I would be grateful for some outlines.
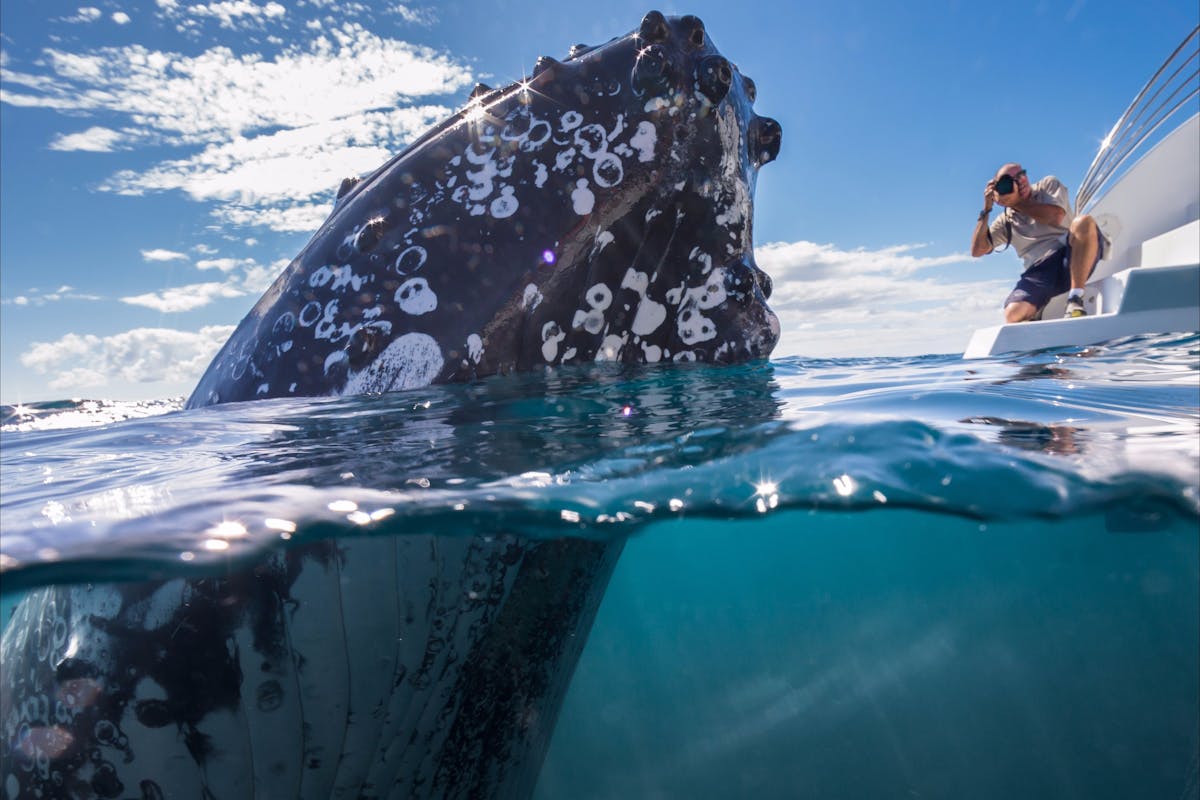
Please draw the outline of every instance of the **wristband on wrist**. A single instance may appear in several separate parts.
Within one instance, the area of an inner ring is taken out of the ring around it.
[[[988,217],[991,210],[985,209],[980,212],[978,216],[978,221],[985,221]]]

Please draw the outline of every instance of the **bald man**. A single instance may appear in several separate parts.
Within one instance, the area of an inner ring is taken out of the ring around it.
[[[1092,217],[1085,215],[1072,218],[1067,188],[1053,175],[1031,184],[1021,164],[1009,163],[1001,167],[985,187],[984,204],[973,233],[971,249],[972,256],[978,258],[1010,244],[1024,261],[1024,272],[1005,302],[1004,311],[1006,322],[1013,323],[1036,319],[1049,301],[1058,294],[1068,292],[1065,318],[1084,317],[1083,288],[1103,254],[1104,238]],[[989,225],[989,218],[994,204],[1002,206],[1005,210]]]

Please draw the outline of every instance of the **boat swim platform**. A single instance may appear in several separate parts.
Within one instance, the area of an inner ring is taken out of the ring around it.
[[[1200,219],[1148,240],[1141,245],[1142,265],[1122,270],[1088,284],[1083,295],[1087,317],[1063,319],[1065,296],[1056,297],[1046,308],[1044,320],[999,325],[976,330],[963,355],[963,359],[979,359],[1008,353],[1036,351],[1056,347],[1089,345],[1137,334],[1200,331]]]

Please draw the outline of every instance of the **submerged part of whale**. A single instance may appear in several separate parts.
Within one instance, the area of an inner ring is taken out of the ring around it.
[[[737,361],[768,356],[779,336],[778,321],[767,305],[772,283],[753,261],[752,202],[758,168],[777,157],[782,136],[778,122],[754,114],[755,85],[717,51],[699,19],[649,13],[638,31],[595,48],[576,47],[567,61],[539,58],[532,77],[500,90],[478,85],[466,107],[366,178],[344,182],[330,218],[254,307],[211,363],[188,402],[191,407],[252,398],[388,391],[554,365],[584,362]]]
[[[576,540],[529,543],[507,534],[486,541],[481,537],[402,536],[359,539],[295,549],[224,577],[104,586],[46,587],[21,603],[3,637],[4,678],[0,688],[5,749],[0,784],[7,798],[234,798],[523,797],[531,794],[563,695],[620,548]]]
[[[757,169],[779,153],[779,124],[754,114],[755,85],[715,50],[699,19],[649,13],[636,32],[597,47],[576,46],[567,60],[539,59],[532,78],[504,89],[477,88],[467,108],[368,177],[344,183],[331,216],[235,331],[195,389],[188,406],[257,398],[378,392],[575,362],[735,361],[767,356],[778,338],[778,322],[766,304],[771,282],[752,260],[752,199]],[[524,797],[531,793],[565,690],[621,547],[618,542],[529,540],[506,531],[469,531],[445,536],[409,535],[305,546],[217,578],[38,590],[23,601],[2,639],[0,790],[13,797]]]

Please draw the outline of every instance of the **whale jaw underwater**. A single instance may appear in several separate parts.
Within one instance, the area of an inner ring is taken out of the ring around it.
[[[772,284],[752,258],[752,203],[757,169],[779,154],[780,125],[753,113],[755,85],[717,52],[699,19],[649,13],[637,31],[595,48],[577,46],[564,61],[542,57],[530,79],[497,91],[478,87],[466,108],[364,179],[345,182],[330,217],[235,331],[197,385],[188,407],[259,398],[381,392],[576,363],[734,362],[767,357],[779,337],[779,322],[767,306]],[[471,530],[304,543],[213,578],[41,588],[25,598],[3,634],[0,691],[0,790],[10,797],[429,797],[527,797],[532,792],[564,694],[621,549],[620,542],[529,539],[511,531]]]
[[[532,77],[502,89],[477,88],[466,108],[362,180],[347,179],[329,218],[260,300],[219,352],[189,399],[189,407],[258,398],[379,392],[575,363],[733,362],[768,357],[779,337],[779,322],[767,305],[772,281],[755,264],[752,245],[752,201],[758,168],[777,157],[781,140],[779,123],[753,113],[756,85],[715,49],[700,20],[690,16],[669,19],[651,11],[637,31],[594,48],[577,46],[566,61],[539,58]]]

